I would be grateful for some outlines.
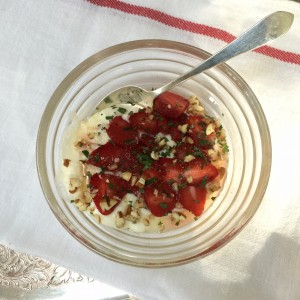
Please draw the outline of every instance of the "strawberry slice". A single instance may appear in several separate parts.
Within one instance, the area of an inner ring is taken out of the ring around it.
[[[183,176],[182,173],[183,175],[184,166],[179,164],[180,163],[174,163],[174,164],[169,166],[165,171],[166,174],[165,175],[164,180],[168,182],[180,182]]]
[[[145,201],[149,210],[150,210],[152,214],[158,217],[164,216],[172,211],[176,204],[176,199],[173,191],[170,187],[170,186],[165,183],[164,183],[157,186],[155,185],[150,185],[145,187],[145,194],[144,192]]]
[[[206,164],[205,166],[205,161],[204,163],[203,159],[199,159],[197,158],[187,164],[187,166],[183,174],[184,177],[187,178],[191,177],[192,178],[192,182],[188,183],[191,185],[195,185],[200,184],[204,187],[208,181],[209,182],[215,179],[219,174],[219,173],[218,169],[211,164]]]
[[[93,200],[96,206],[100,213],[104,215],[108,215],[112,213],[126,193],[132,192],[128,182],[121,178],[113,175],[104,174],[100,178],[99,174],[95,173],[91,178],[89,183],[91,192],[93,196]],[[100,203],[106,202],[107,209],[102,208],[105,207]]]
[[[144,111],[146,110],[142,110],[138,112],[131,115],[129,119],[130,124],[135,128],[139,130],[143,131],[147,133],[152,133],[152,134],[156,133],[157,129],[157,125],[156,120],[155,121],[153,114],[152,116],[149,114]]]
[[[193,138],[194,144],[204,150],[206,150],[211,149],[214,143],[214,140],[215,134],[212,134],[208,136],[206,134],[206,129],[207,125],[204,121],[204,117],[201,116],[191,115],[187,121],[189,125],[189,129],[190,131],[189,136]]]
[[[123,150],[122,147],[113,144],[109,142],[104,145],[101,146],[96,149],[91,153],[90,154],[87,163],[93,165],[97,167],[107,167],[112,164],[116,161],[118,161],[122,155]]]
[[[155,98],[153,104],[153,111],[163,116],[170,118],[176,118],[180,116],[187,108],[189,104],[188,100],[179,95],[170,92],[166,92]]]
[[[191,186],[187,186],[184,188],[179,190],[178,195],[178,200],[183,206],[183,207],[192,212],[195,216],[199,216],[203,212],[206,200],[206,196],[207,192],[205,187]]]
[[[143,166],[140,162],[138,158],[138,153],[141,153],[142,151],[139,145],[134,145],[130,146],[124,146],[120,158],[120,162],[119,160],[117,171],[127,172],[128,171],[136,175],[140,174],[142,172]]]
[[[138,134],[137,130],[133,128],[131,124],[123,119],[121,116],[117,116],[112,119],[112,120],[107,130],[107,133],[113,142],[119,145],[127,145],[136,143]]]

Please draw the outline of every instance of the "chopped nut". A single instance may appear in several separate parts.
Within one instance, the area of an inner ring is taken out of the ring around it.
[[[92,202],[92,198],[90,193],[87,191],[86,190],[83,194],[83,199],[86,204],[88,204]]]
[[[110,209],[115,206],[118,202],[119,201],[115,199],[103,198],[100,201],[100,206],[103,211],[109,210]]]
[[[95,211],[95,207],[91,206],[90,205],[87,209],[91,212],[94,212]]]
[[[108,170],[113,171],[111,170],[116,170],[118,167],[119,166],[115,163],[113,164],[109,166],[108,165]]]
[[[137,175],[136,177],[135,175],[131,177],[131,186],[134,186],[136,184],[137,180]]]
[[[150,156],[152,156],[150,157],[154,160],[158,160],[159,158],[159,157],[158,153],[157,153],[153,151],[152,151]]]
[[[63,164],[65,167],[68,167],[70,162],[70,159],[64,159]]]
[[[192,155],[187,155],[186,157],[185,155],[184,162],[189,162],[195,159],[196,158]]]
[[[130,214],[131,216],[135,218],[139,218],[140,217],[140,213],[139,210],[135,209],[136,210],[132,210]]]
[[[72,194],[75,194],[73,193],[77,192],[78,188],[80,187],[82,183],[81,180],[80,180],[76,178],[70,178],[69,188],[69,192]]]
[[[189,176],[186,178],[188,183],[192,183],[193,181],[193,177],[191,176]]]
[[[100,224],[101,222],[101,218],[99,214],[94,214],[93,216],[97,223]]]
[[[166,143],[165,139],[161,139],[158,144],[160,147],[164,146]]]
[[[120,157],[119,159],[118,157],[114,159],[114,162],[117,163],[120,161]]]
[[[139,177],[141,178],[137,181],[136,186],[140,187],[138,188],[143,188],[145,184],[145,179],[143,177]]]
[[[192,96],[188,99],[191,105],[199,105],[199,101],[197,97],[197,96],[194,95]]]
[[[149,119],[152,120],[153,120],[154,116],[155,115],[150,114],[152,115],[149,115]]]
[[[142,221],[145,226],[149,226],[150,224],[150,223],[149,219],[145,218],[143,218]]]
[[[89,132],[88,135],[89,140],[90,139],[94,139],[95,135],[96,135],[95,132]]]
[[[194,144],[194,142],[192,138],[190,137],[184,137],[183,140],[183,142],[191,144]]]
[[[188,124],[184,124],[182,125],[178,125],[178,129],[183,133],[186,133],[188,129]]]
[[[211,134],[215,131],[215,127],[214,123],[210,123],[207,127],[206,130],[206,134],[207,136]]]
[[[172,187],[177,193],[179,189],[178,187],[178,184],[179,183],[175,182],[172,184]]]
[[[171,220],[177,222],[183,221],[187,218],[186,217],[183,213],[179,212],[173,212],[171,215]]]
[[[120,174],[122,175],[121,176],[124,180],[129,181],[131,179],[132,175],[132,173],[130,172],[124,172]]]
[[[122,228],[125,224],[125,220],[123,216],[123,213],[120,211],[118,211],[116,215],[116,225],[118,228]]]
[[[154,189],[154,192],[153,192],[155,196],[158,196],[158,190],[156,189]]]
[[[88,205],[84,204],[78,207],[80,211],[86,211],[87,210],[87,206]]]

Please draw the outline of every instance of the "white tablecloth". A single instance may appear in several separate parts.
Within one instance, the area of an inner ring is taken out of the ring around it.
[[[106,1],[60,0],[0,0],[0,158],[0,243],[19,251],[41,256],[53,262],[93,277],[143,299],[300,299],[300,154],[300,4],[294,1],[280,0],[225,1],[219,0],[175,0],[171,1],[147,0]],[[184,266],[162,269],[146,269],[130,267],[113,262],[99,256],[87,249],[67,233],[52,213],[44,197],[38,181],[35,159],[35,147],[38,125],[47,102],[54,90],[67,73],[83,60],[98,51],[112,45],[131,40],[153,38],[176,40],[197,46],[213,53],[225,45],[232,35],[236,36],[266,15],[277,10],[286,10],[295,14],[295,21],[289,33],[274,42],[264,55],[253,51],[228,62],[247,82],[257,96],[265,112],[270,128],[273,147],[273,161],[270,182],[262,204],[254,217],[244,230],[229,244],[211,256]]]

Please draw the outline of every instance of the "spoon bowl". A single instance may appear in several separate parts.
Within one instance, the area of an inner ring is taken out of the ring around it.
[[[122,87],[108,94],[100,103],[97,108],[98,110],[102,110],[109,106],[127,103],[133,105],[137,104],[142,107],[153,106],[153,100],[162,93],[172,89],[190,78],[224,62],[236,56],[257,48],[271,41],[276,39],[286,33],[290,28],[293,22],[294,16],[292,13],[282,11],[278,11],[267,16],[260,21],[218,52],[196,67],[167,84],[159,88],[152,91],[148,91],[136,86],[128,86]]]

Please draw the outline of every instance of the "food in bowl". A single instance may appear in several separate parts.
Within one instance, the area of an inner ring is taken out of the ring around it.
[[[155,99],[152,107],[143,107],[130,103],[109,106],[101,111],[97,111],[91,116],[80,122],[74,120],[66,131],[62,154],[62,166],[60,175],[68,194],[68,200],[73,203],[83,212],[90,215],[98,222],[104,225],[120,229],[128,229],[134,232],[159,232],[172,230],[195,221],[205,210],[209,208],[222,189],[226,175],[228,160],[228,149],[225,133],[220,121],[207,115],[198,98],[194,95],[187,99],[177,94],[166,92]],[[112,99],[106,98],[105,102],[110,103]]]

